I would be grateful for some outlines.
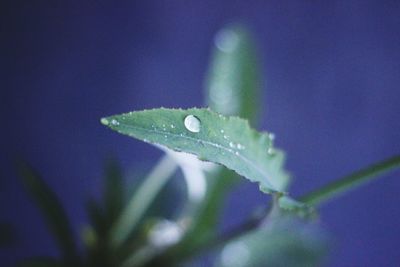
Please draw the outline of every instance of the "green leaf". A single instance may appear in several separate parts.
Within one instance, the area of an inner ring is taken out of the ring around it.
[[[42,179],[38,173],[26,163],[20,161],[19,168],[23,184],[26,190],[31,196],[42,212],[45,218],[50,231],[51,231],[66,261],[71,262],[76,262],[77,258],[76,249],[71,228],[65,211],[61,203],[56,195]]]
[[[213,110],[221,114],[238,116],[248,119],[251,123],[255,122],[257,110],[259,106],[259,98],[260,87],[259,70],[254,45],[246,28],[238,24],[233,24],[220,30],[215,37],[215,46],[210,67],[208,71],[207,86],[207,105]]]
[[[364,169],[360,170],[333,182],[304,196],[299,200],[310,205],[318,205],[339,195],[356,188],[374,179],[387,172],[400,167],[400,156],[396,156],[377,163]]]
[[[1,222],[0,225],[0,248],[9,246],[15,243],[16,239],[16,236],[14,228],[10,224]]]
[[[105,236],[107,234],[107,230],[109,230],[109,225],[108,227],[106,219],[104,213],[104,212],[94,199],[90,198],[86,201],[86,207],[85,205],[86,210],[90,223],[93,228],[93,230],[97,237],[101,236]]]
[[[112,159],[107,162],[106,167],[105,174],[106,172],[105,179],[105,186],[104,197],[106,218],[111,226],[118,217],[119,216],[124,204],[124,194],[122,177],[122,173],[119,164],[114,160]]]
[[[178,109],[162,109],[157,109],[134,112],[103,118],[102,123],[123,134],[151,143],[165,146],[171,149],[197,155],[200,159],[221,164],[254,182],[258,182],[262,192],[282,192],[288,181],[289,175],[282,168],[284,156],[281,151],[273,147],[272,140],[268,133],[259,133],[251,128],[246,120],[235,117],[226,117],[207,109],[199,109],[195,108],[186,110]]]
[[[138,188],[122,211],[120,216],[113,226],[111,233],[111,240],[113,247],[118,247],[129,238],[131,234],[145,214],[147,210],[151,205],[171,175],[176,170],[177,166],[175,162],[168,156],[164,156],[149,175]]]
[[[278,267],[306,267],[319,266],[328,249],[328,238],[325,232],[316,224],[307,224],[294,218],[293,217],[279,217],[272,221],[268,222],[260,228],[256,229],[237,238],[226,245],[219,256],[217,263],[217,267],[246,267],[250,266],[255,267],[271,266]]]

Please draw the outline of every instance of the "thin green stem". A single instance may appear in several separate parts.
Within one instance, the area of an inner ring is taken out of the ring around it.
[[[345,192],[355,188],[375,178],[396,168],[400,167],[400,156],[396,156],[375,164],[364,169],[362,169],[340,179],[332,182],[300,198],[300,201],[310,205],[317,205],[322,203]]]
[[[139,222],[143,215],[152,203],[157,195],[164,186],[171,176],[177,169],[177,164],[170,156],[165,155],[156,165],[148,176],[143,182],[129,201],[122,212],[120,217],[112,229],[112,242],[114,247],[121,245],[129,236],[129,235]]]

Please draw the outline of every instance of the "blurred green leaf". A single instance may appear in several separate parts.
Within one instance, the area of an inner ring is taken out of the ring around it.
[[[220,168],[212,174],[209,174],[207,178],[207,192],[201,204],[192,214],[188,214],[191,223],[182,240],[177,244],[171,247],[161,255],[161,261],[169,261],[174,262],[183,260],[190,256],[195,249],[202,246],[216,235],[216,228],[222,207],[222,201],[225,195],[224,193],[232,182],[232,180],[237,174],[232,171],[226,169],[222,172]]]
[[[258,228],[240,237],[227,244],[223,249],[218,258],[216,266],[221,267],[263,267],[267,266],[280,267],[305,267],[320,266],[322,260],[326,254],[328,249],[328,238],[326,233],[316,224],[311,224],[289,217],[279,217]]]
[[[125,199],[124,193],[122,175],[121,169],[116,160],[110,159],[106,164],[105,187],[104,197],[105,205],[105,209],[106,217],[109,222],[110,226],[115,222],[120,215],[122,209],[124,204],[124,197]]]
[[[165,184],[169,179],[170,176],[176,171],[177,165],[170,157],[164,156],[159,162],[146,179],[141,184],[123,209],[121,215],[113,226],[111,234],[112,247],[118,247],[129,238],[131,233],[136,227]]]
[[[88,266],[110,266],[110,260],[109,239],[109,233],[110,229],[109,220],[107,220],[105,216],[104,211],[92,198],[88,198],[90,199],[86,202],[86,211],[89,218],[90,224],[84,227],[81,232],[81,236],[83,243],[85,246],[85,251],[87,254],[87,262]]]
[[[214,50],[212,54],[211,64],[208,71],[206,90],[206,103],[212,110],[225,115],[239,116],[247,119],[253,123],[256,121],[256,114],[260,105],[260,87],[259,68],[255,51],[255,47],[249,33],[244,26],[238,24],[234,24],[220,30],[214,38]]]
[[[86,203],[86,211],[89,218],[89,220],[96,234],[102,236],[106,235],[107,231],[108,229],[109,231],[109,227],[107,224],[107,220],[105,216],[104,211],[94,199],[91,198],[90,197]]]
[[[26,190],[31,196],[44,215],[48,227],[55,239],[66,261],[72,263],[76,262],[78,258],[77,256],[75,244],[73,238],[73,234],[65,211],[61,203],[56,195],[42,179],[38,173],[25,162],[19,162],[18,169],[22,178],[23,185]]]
[[[251,128],[247,121],[237,117],[225,117],[210,110],[193,108],[187,110],[162,108],[158,109],[140,111],[117,115],[102,119],[102,123],[123,134],[148,142],[161,145],[171,149],[197,155],[200,159],[221,164],[235,171],[253,182],[258,182],[262,192],[280,192],[285,188],[289,178],[288,173],[280,167],[282,163],[281,151],[274,148],[269,133],[259,133]]]
[[[0,225],[0,248],[9,246],[15,243],[16,241],[16,236],[14,228],[10,224],[1,222]]]

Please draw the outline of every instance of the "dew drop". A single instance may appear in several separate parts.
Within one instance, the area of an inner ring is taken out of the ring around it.
[[[111,123],[112,125],[117,126],[119,125],[119,122],[117,120],[113,119],[112,118]]]
[[[237,149],[241,150],[245,149],[245,146],[241,144],[237,144]]]
[[[184,120],[184,124],[185,128],[191,132],[197,133],[200,132],[200,128],[201,124],[199,119],[196,116],[192,115],[187,115]]]
[[[167,220],[165,220],[158,222],[151,230],[151,231],[149,235],[149,239],[152,244],[156,246],[161,247],[174,244],[178,242],[181,238],[183,233],[183,231],[182,227],[175,223],[171,221]]]
[[[222,135],[224,132],[224,130],[221,129],[220,132]]]
[[[173,130],[175,127],[172,123],[170,126]]]
[[[275,136],[276,137],[274,133],[269,133],[268,136],[271,141],[275,140]]]
[[[268,154],[270,155],[274,155],[275,154],[275,150],[271,147],[269,147],[267,151]]]
[[[236,147],[235,146],[235,144],[233,142],[229,142],[229,146],[232,148]]]

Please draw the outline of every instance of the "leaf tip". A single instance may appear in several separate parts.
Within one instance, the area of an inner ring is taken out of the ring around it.
[[[106,125],[104,126],[108,126],[110,124],[110,120],[109,122],[108,118],[104,117],[100,119],[101,124]]]

